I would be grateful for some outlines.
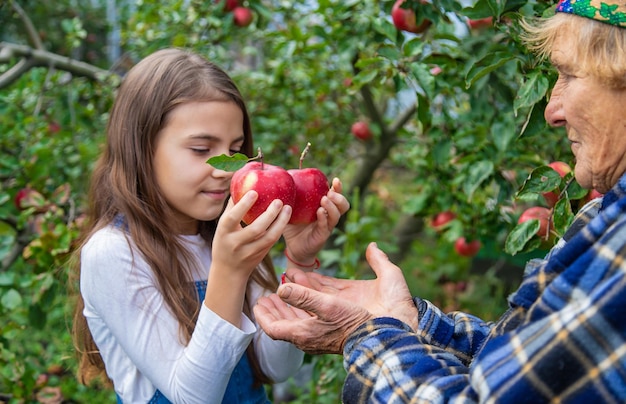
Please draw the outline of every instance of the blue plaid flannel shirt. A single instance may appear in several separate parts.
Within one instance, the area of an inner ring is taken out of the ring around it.
[[[343,403],[547,403],[626,403],[626,174],[614,188],[601,199],[588,203],[579,213],[563,238],[544,259],[531,260],[527,265],[522,283],[517,291],[509,297],[509,310],[496,322],[487,322],[463,312],[443,313],[428,301],[415,298],[419,313],[419,329],[414,332],[405,324],[392,318],[378,318],[364,324],[348,338],[344,351],[344,366],[348,373],[343,389]]]

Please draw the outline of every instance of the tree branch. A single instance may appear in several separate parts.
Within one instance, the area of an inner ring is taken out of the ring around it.
[[[42,50],[43,48],[40,38],[31,20],[21,7],[13,0],[11,0],[11,5],[21,18],[23,22],[29,37],[31,40],[34,48]]]
[[[23,74],[30,68],[43,66],[60,70],[66,71],[76,76],[85,77],[95,81],[101,81],[113,73],[92,65],[47,51],[13,43],[4,42],[0,42],[0,63],[7,63],[13,58],[19,57],[23,58],[20,62],[4,73],[0,77],[0,89],[7,87],[20,77],[16,74],[16,70]]]

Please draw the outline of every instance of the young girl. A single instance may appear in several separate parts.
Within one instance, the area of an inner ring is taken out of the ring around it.
[[[74,337],[80,357],[79,378],[85,384],[100,376],[111,381],[120,403],[266,403],[267,398],[262,384],[285,380],[300,367],[304,354],[288,343],[273,340],[258,329],[251,309],[258,298],[276,290],[278,283],[268,252],[283,234],[291,266],[312,270],[317,254],[349,204],[341,192],[341,184],[336,178],[327,196],[323,198],[315,223],[308,225],[287,225],[292,209],[276,200],[252,225],[241,227],[241,219],[259,195],[251,190],[238,204],[227,203],[231,173],[214,168],[205,162],[212,156],[239,152],[253,156],[250,120],[242,96],[227,74],[198,55],[175,49],[158,51],[140,62],[128,73],[120,87],[108,122],[106,147],[95,168],[92,180],[87,226],[77,252],[76,273],[80,287],[74,323]]]

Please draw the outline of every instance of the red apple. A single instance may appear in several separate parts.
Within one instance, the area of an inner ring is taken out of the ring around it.
[[[251,24],[253,17],[252,11],[248,8],[239,6],[233,9],[233,16],[235,25],[242,27],[245,27]]]
[[[566,177],[564,176],[571,172],[571,168],[567,163],[560,161],[555,161],[548,164],[548,166],[552,168],[559,173],[561,177]]]
[[[567,174],[571,172],[571,167],[567,163],[560,161],[555,161],[548,164],[548,166],[557,171],[562,178],[566,176]],[[560,191],[556,190],[548,192],[542,194],[547,203],[549,207],[554,207],[558,200]]]
[[[372,133],[367,123],[363,121],[357,121],[352,125],[351,130],[352,134],[358,139],[364,141],[371,139]]]
[[[431,225],[435,230],[439,230],[445,225],[456,218],[456,214],[450,211],[445,211],[437,214],[431,219]]]
[[[327,178],[323,172],[316,168],[301,168],[299,169],[291,169],[287,171],[293,178],[295,186],[295,201],[293,207],[292,215],[289,222],[291,224],[306,224],[314,222],[317,218],[316,213],[320,205],[321,198],[329,192],[329,184]]]
[[[29,188],[24,188],[19,190],[16,194],[14,198],[14,203],[17,208],[21,210],[25,209],[25,206],[23,206],[23,201],[27,196],[30,190]]]
[[[480,29],[491,26],[492,25],[493,17],[492,16],[474,20],[470,18],[468,21],[469,28],[475,30]]]
[[[583,200],[585,204],[591,201],[591,200],[603,197],[603,194],[602,194],[598,191],[594,189],[591,189],[583,199]]]
[[[239,202],[245,193],[251,190],[255,190],[258,194],[258,198],[255,203],[243,217],[243,222],[247,224],[251,223],[268,208],[271,202],[276,199],[280,199],[286,205],[294,206],[296,195],[294,181],[291,175],[284,169],[280,167],[264,163],[255,161],[247,163],[243,168],[236,171],[233,175],[230,186],[230,192],[235,203]]]
[[[476,255],[479,251],[482,246],[481,242],[478,240],[467,241],[465,237],[459,237],[455,242],[454,246],[455,250],[459,255],[467,257],[472,257]]]
[[[438,75],[443,72],[443,69],[439,66],[435,66],[430,69],[430,73],[434,76]]]
[[[551,210],[547,208],[539,206],[535,206],[527,209],[521,214],[518,220],[518,224],[520,224],[533,219],[539,220],[540,227],[536,234],[544,239],[548,239],[550,235],[550,231],[553,227],[553,224],[551,220]]]
[[[423,33],[432,23],[429,19],[424,19],[420,25],[417,25],[415,11],[409,8],[402,8],[401,6],[405,0],[396,0],[392,8],[391,14],[392,20],[397,29],[415,33]]]
[[[238,0],[225,0],[224,5],[224,11],[228,12],[233,10],[240,5]],[[222,1],[223,0],[215,0],[215,3],[218,3]]]
[[[58,133],[61,129],[61,128],[60,124],[54,121],[53,121],[48,124],[48,132],[52,134]]]

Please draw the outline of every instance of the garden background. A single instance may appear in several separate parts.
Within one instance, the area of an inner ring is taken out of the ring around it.
[[[556,72],[529,53],[520,41],[520,18],[553,13],[554,3],[536,0],[407,1],[404,6],[432,24],[418,34],[398,29],[391,18],[394,0],[239,0],[239,5],[251,11],[252,22],[236,22],[224,1],[202,0],[135,1],[111,0],[5,0],[0,5],[0,320],[0,403],[114,403],[115,395],[107,389],[77,385],[74,375],[76,365],[69,330],[71,322],[66,262],[80,229],[90,171],[102,146],[109,109],[123,74],[141,58],[162,47],[184,47],[203,54],[230,73],[248,102],[256,145],[262,147],[266,162],[296,169],[302,148],[312,143],[303,167],[318,167],[329,177],[340,176],[352,206],[320,257],[324,270],[337,276],[365,278],[373,276],[363,257],[367,243],[375,240],[404,271],[414,294],[438,303],[444,310],[466,310],[492,321],[506,308],[506,297],[520,281],[525,260],[544,254],[587,196],[568,175],[563,178],[545,165],[553,161],[573,162],[564,132],[547,128],[542,115]],[[338,403],[344,375],[340,356],[307,356],[305,369],[295,378],[269,389],[276,402]],[[532,205],[550,208],[552,234],[542,240],[537,219],[518,226],[519,216]],[[477,254],[460,255],[455,244],[462,237],[482,243]],[[356,121],[366,124],[372,136],[355,136],[351,129]],[[431,220],[440,212],[451,212],[452,220],[437,228]],[[551,189],[562,198],[553,206],[541,195]],[[281,267],[281,245],[272,251]]]

